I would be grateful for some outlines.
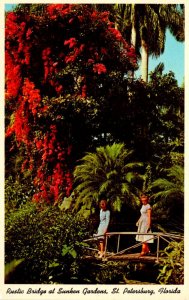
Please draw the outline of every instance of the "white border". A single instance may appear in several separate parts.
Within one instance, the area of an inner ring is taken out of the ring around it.
[[[4,268],[3,261],[4,263],[4,206],[3,202],[4,196],[4,100],[4,51],[4,4],[31,3],[92,3],[86,0],[79,1],[75,0],[69,1],[36,1],[38,0],[19,1],[15,0],[9,1],[2,0],[0,3],[0,33],[1,39],[0,48],[1,52],[0,69],[1,71],[0,76],[0,84],[1,96],[0,107],[1,111],[0,118],[0,136],[1,140],[0,163],[1,170],[0,175],[0,179],[1,187],[0,191],[2,206],[0,219],[1,231],[2,229],[0,249],[1,257],[0,288],[0,299],[25,299],[66,299],[101,299],[122,299],[133,300],[140,299],[144,300],[149,298],[158,299],[176,300],[180,299],[185,300],[189,300],[189,262],[188,258],[189,248],[189,218],[187,213],[189,212],[188,187],[187,183],[189,178],[189,170],[188,151],[189,139],[188,116],[189,110],[188,103],[189,87],[187,83],[189,83],[189,73],[186,71],[189,70],[189,43],[189,25],[186,23],[185,34],[186,32],[185,49],[185,281],[184,285],[173,286],[169,285],[166,286],[156,285],[81,285],[16,285],[4,284],[4,275],[2,271]],[[189,17],[189,1],[185,0],[169,1],[162,0],[156,1],[152,0],[138,1],[119,1],[108,1],[106,0],[102,1],[94,1],[94,3],[109,3],[111,4],[116,2],[123,3],[148,3],[171,4],[185,4],[185,18],[186,22]],[[47,290],[47,293],[41,296],[36,294],[33,295],[29,294],[6,294],[6,292],[9,287],[13,289],[22,289],[26,292],[29,288]],[[137,290],[145,289],[146,290],[155,290],[155,295],[150,296],[150,294],[122,294],[125,288]],[[71,287],[76,290],[80,289],[80,295],[72,294],[48,294],[49,290],[55,289],[56,293],[61,287],[65,290],[71,289]],[[93,289],[94,291],[97,287],[101,290],[107,289],[109,295],[91,294],[84,295],[82,292],[84,288]],[[179,294],[170,293],[168,294],[159,294],[158,290],[163,287],[165,287],[170,290],[177,288],[182,292]],[[111,294],[113,288],[120,288],[120,294]]]

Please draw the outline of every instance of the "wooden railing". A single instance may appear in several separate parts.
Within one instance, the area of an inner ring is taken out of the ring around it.
[[[105,251],[104,258],[110,258],[117,255],[123,254],[130,250],[134,249],[142,245],[143,242],[136,243],[136,244],[126,248],[120,251],[120,240],[121,236],[125,236],[132,235],[136,236],[137,235],[147,235],[151,236],[150,238],[145,241],[147,242],[151,240],[151,239],[156,240],[157,240],[156,256],[156,260],[157,264],[159,261],[160,245],[160,241],[161,239],[167,242],[168,243],[172,241],[178,240],[182,240],[184,238],[182,235],[174,233],[170,233],[154,232],[147,233],[129,232],[109,232],[105,234]],[[117,236],[117,243],[116,252],[112,254],[112,253],[107,252],[108,242],[108,238],[113,236]],[[84,240],[84,242],[98,241],[99,237],[101,236],[97,236],[92,238]],[[94,248],[87,247],[87,249],[95,251],[99,251],[96,249],[92,249]]]

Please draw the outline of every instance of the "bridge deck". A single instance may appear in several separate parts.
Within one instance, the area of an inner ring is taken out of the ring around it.
[[[90,256],[92,255],[84,256],[83,259],[86,260],[98,260],[115,261],[127,261],[138,262],[151,263],[155,263],[157,261],[157,257],[153,255],[140,256],[140,253],[135,253],[131,254],[121,254],[115,255],[117,254],[109,255],[107,253],[106,257],[100,258],[99,258],[96,256]]]

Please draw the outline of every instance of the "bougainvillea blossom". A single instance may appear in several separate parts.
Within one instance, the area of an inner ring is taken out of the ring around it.
[[[104,73],[108,72],[107,71],[106,68],[104,64],[96,63],[98,64],[94,64],[93,69],[94,72],[99,74]]]

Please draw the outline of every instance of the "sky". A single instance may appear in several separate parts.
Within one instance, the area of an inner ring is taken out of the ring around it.
[[[169,31],[167,31],[166,36],[165,50],[163,54],[159,57],[158,58],[154,58],[150,57],[149,60],[149,73],[154,70],[156,66],[160,63],[164,63],[164,73],[169,73],[167,72],[172,71],[175,75],[175,77],[180,87],[183,84],[184,80],[184,67],[185,63],[184,58],[185,43],[181,42],[177,42],[175,38],[173,37]],[[5,4],[5,11],[12,10],[15,5],[13,4]],[[139,77],[141,76],[140,70],[136,72],[136,76]]]
[[[177,80],[179,85],[182,85],[184,80],[184,63],[185,65],[184,59],[185,43],[181,42],[177,42],[176,40],[169,31],[167,31],[166,36],[165,50],[163,54],[159,57],[157,59],[155,58],[150,58],[149,63],[149,71],[151,71],[161,62],[165,63],[164,64],[165,70],[164,68],[164,73],[169,73],[167,72],[172,71],[175,73],[175,77]]]

